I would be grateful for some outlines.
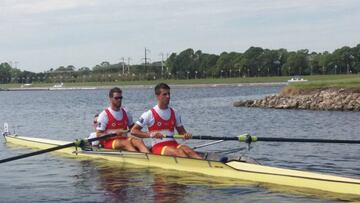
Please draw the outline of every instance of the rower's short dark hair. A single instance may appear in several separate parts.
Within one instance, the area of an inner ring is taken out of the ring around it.
[[[163,89],[170,90],[170,88],[167,84],[163,83],[160,83],[156,85],[154,89],[155,90],[155,94],[158,95],[160,94],[160,89]]]
[[[110,89],[109,93],[109,97],[112,98],[114,93],[122,93],[122,90],[120,88],[116,87],[115,87],[111,89]]]

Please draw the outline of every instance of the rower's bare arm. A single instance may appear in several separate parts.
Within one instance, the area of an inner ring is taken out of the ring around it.
[[[159,132],[155,132],[149,133],[151,132],[145,132],[141,131],[142,127],[140,126],[141,125],[135,124],[131,130],[131,135],[136,136],[140,138],[156,138],[161,139],[165,136]]]
[[[99,137],[103,136],[105,134],[104,131],[98,130],[96,130],[96,136]]]
[[[116,133],[116,135],[120,137],[127,136],[127,133],[123,130],[114,130],[116,131],[112,131],[112,133]],[[105,131],[97,130],[96,131],[96,136],[99,137],[106,135]]]
[[[115,130],[117,131],[113,132],[117,134],[117,136],[122,137],[126,137],[127,135],[127,134],[126,130],[125,130],[119,129],[121,130]]]
[[[127,127],[129,128],[127,129],[125,130],[119,129],[121,130],[117,130],[114,132],[118,135],[116,136],[126,136],[124,137],[128,136],[128,134],[129,130],[128,129],[131,129],[133,129],[131,128],[135,125],[133,124]]]
[[[179,134],[184,136],[184,139],[190,139],[192,138],[192,134],[187,132],[184,127],[185,126],[178,126],[180,127],[176,127],[176,129]]]
[[[134,124],[133,128],[132,126],[130,133],[131,131],[131,135],[141,138],[149,138],[150,136],[151,135],[147,132],[145,132],[141,131],[142,127],[140,125],[136,124]]]

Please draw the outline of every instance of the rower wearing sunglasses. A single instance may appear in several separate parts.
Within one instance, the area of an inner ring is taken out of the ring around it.
[[[96,132],[96,136],[102,136],[106,134],[112,133],[116,133],[118,136],[114,137],[99,142],[101,146],[108,149],[117,149],[129,151],[138,151],[146,153],[149,153],[149,151],[142,140],[134,137],[128,137],[124,130],[130,129],[134,124],[132,116],[130,112],[124,108],[121,107],[123,98],[121,88],[115,87],[109,90],[109,96],[110,106],[100,113],[97,121]]]

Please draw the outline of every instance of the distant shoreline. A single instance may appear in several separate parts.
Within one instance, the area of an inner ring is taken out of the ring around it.
[[[211,78],[189,79],[183,79],[179,80],[173,79],[144,80],[124,81],[79,82],[66,82],[38,83],[27,83],[23,84],[19,83],[14,83],[0,84],[0,90],[17,90],[21,89],[42,90],[53,90],[49,88],[60,88],[58,87],[77,89],[82,89],[93,88],[100,89],[118,86],[126,88],[145,88],[152,87],[158,83],[164,82],[173,87],[201,87],[234,86],[238,86],[281,85],[286,85],[291,78],[291,76],[274,76],[270,77],[242,77],[220,78]],[[319,87],[323,87],[325,83],[341,80],[355,80],[352,84],[359,83],[359,74],[345,74],[341,75],[320,75],[302,76],[302,78]]]
[[[65,87],[39,87],[7,88],[1,88],[0,91],[53,91],[74,90],[90,90],[107,89],[111,88],[115,86],[118,86],[122,88],[151,88],[155,86],[155,85],[150,84],[144,85],[122,85],[120,84],[118,85],[115,84],[111,86],[100,86],[78,87],[71,87],[73,86]],[[192,88],[192,87],[196,88],[205,87],[235,87],[262,86],[283,86],[287,85],[287,82],[268,82],[264,83],[233,83],[203,84],[172,84],[170,83],[169,85],[174,88],[182,88],[187,87]]]
[[[0,84],[0,91],[41,91],[64,90],[80,90],[103,89],[108,89],[115,86],[118,86],[122,88],[153,88],[157,83],[164,82],[175,88],[179,87],[183,88],[212,87],[232,87],[239,86],[237,87],[256,86],[287,86],[290,78],[287,76],[277,76],[275,77],[269,77],[229,78],[205,78],[201,79],[179,80],[170,79],[158,80],[128,81],[95,82],[57,83],[41,83],[19,84]],[[359,74],[346,74],[344,75],[315,75],[302,77],[306,82],[298,83],[292,82],[291,86],[295,86],[301,89],[313,89],[329,87],[346,88],[360,88],[360,79]]]

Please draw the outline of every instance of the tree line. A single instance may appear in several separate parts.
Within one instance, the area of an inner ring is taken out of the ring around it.
[[[259,47],[251,47],[243,53],[235,52],[224,52],[219,55],[204,53],[200,50],[195,51],[190,48],[178,53],[173,53],[164,61],[131,65],[122,62],[114,64],[105,61],[91,68],[87,67],[76,68],[74,65],[62,66],[38,73],[18,69],[5,62],[0,64],[0,83],[21,83],[44,82],[52,83],[55,82],[101,82],[127,80],[181,79],[214,78],[243,77],[276,76],[310,75],[321,74],[355,74],[360,72],[360,44],[354,47],[345,46],[335,50],[331,53],[327,51],[320,53],[314,52],[310,52],[306,49],[295,51],[289,51],[285,49],[270,50]]]

